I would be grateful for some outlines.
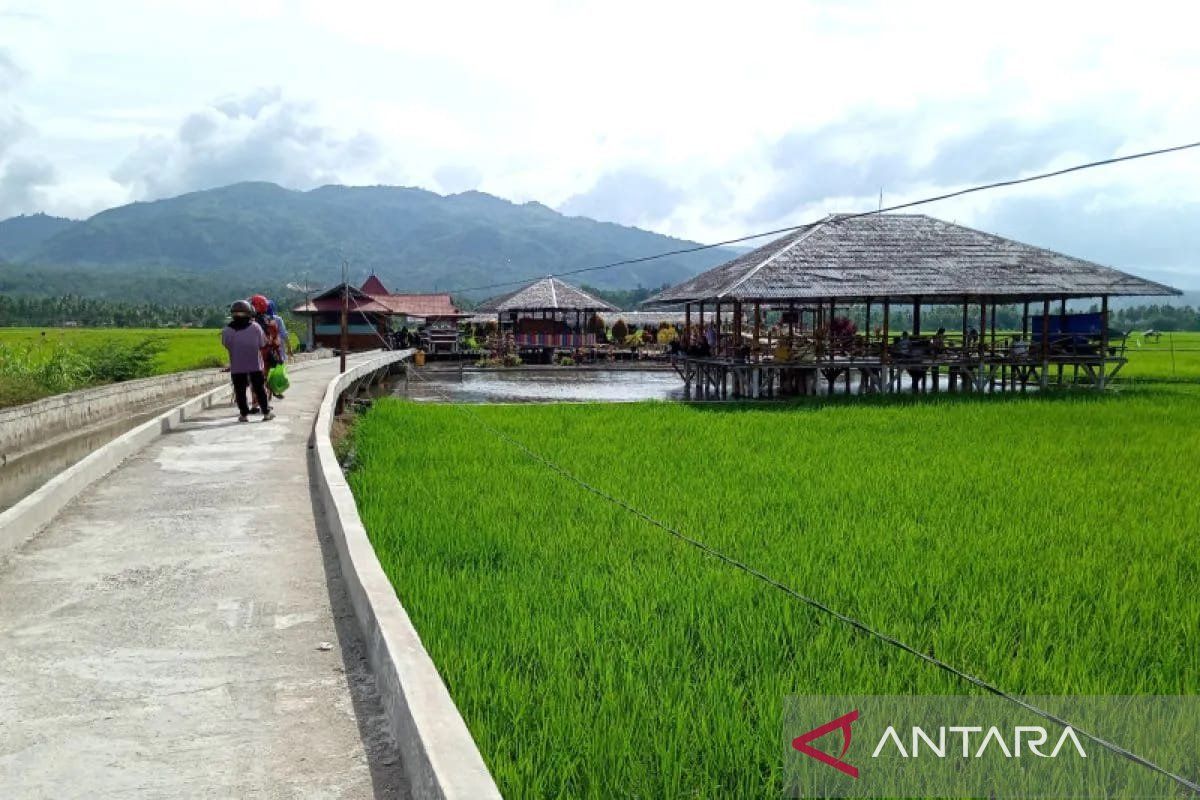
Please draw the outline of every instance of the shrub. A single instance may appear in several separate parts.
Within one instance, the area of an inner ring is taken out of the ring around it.
[[[613,324],[611,332],[613,341],[619,344],[624,342],[629,333],[629,330],[627,325],[623,319],[619,319]]]
[[[133,344],[112,340],[106,340],[91,346],[82,353],[91,373],[91,381],[99,383],[124,381],[152,376],[155,370],[155,358],[165,350],[165,343],[160,339],[145,339]]]
[[[606,326],[599,314],[593,313],[587,324],[587,330],[591,333],[595,334],[598,340],[605,339],[607,332]]]

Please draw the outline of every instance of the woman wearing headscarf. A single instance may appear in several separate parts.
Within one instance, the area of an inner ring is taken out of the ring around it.
[[[262,349],[268,341],[262,329],[253,319],[253,308],[247,301],[241,300],[232,303],[230,321],[221,334],[222,344],[229,353],[231,378],[239,414],[239,422],[249,421],[250,408],[247,402],[246,389],[251,388],[257,405],[263,412],[263,422],[274,418],[274,414],[269,407],[265,379]]]

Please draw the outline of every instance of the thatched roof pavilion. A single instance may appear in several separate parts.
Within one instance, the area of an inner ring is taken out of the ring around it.
[[[1090,262],[923,215],[882,214],[856,217],[832,216],[789,234],[651,297],[643,305],[675,305],[688,302],[772,302],[837,300],[855,302],[889,299],[894,302],[957,303],[983,298],[1003,303],[1048,299],[1135,295],[1178,295],[1179,290]]]
[[[500,327],[510,330],[518,348],[542,350],[594,347],[596,343],[596,334],[588,330],[588,323],[596,312],[617,310],[615,306],[553,276],[549,276],[527,285],[513,292],[484,301],[476,311],[476,317],[483,314],[494,314]]]
[[[1056,365],[1060,383],[1066,366],[1099,389],[1125,362],[1122,349],[1111,347],[1108,321],[1109,296],[1177,295],[1177,289],[1088,261],[922,215],[882,214],[874,215],[831,215],[648,298],[643,307],[683,306],[689,317],[693,305],[716,310],[715,330],[690,328],[685,345],[704,338],[710,346],[685,369],[685,380],[724,385],[727,371],[744,372],[740,364],[807,362],[812,380],[845,378],[848,391],[852,373],[860,377],[860,391],[891,391],[894,366],[904,363],[915,391],[932,376],[932,391],[938,391],[939,371],[948,369],[951,389],[960,381],[970,390],[1035,382],[1045,388],[1051,364]],[[922,306],[962,306],[961,340],[941,327],[933,338],[921,337]],[[763,308],[785,309],[784,359],[766,353],[761,334]],[[1023,304],[1020,335],[997,334],[996,307]],[[890,306],[911,303],[911,333],[889,337]],[[1067,315],[1068,299],[1099,298],[1100,313]],[[753,308],[753,335],[743,336],[744,305]],[[882,307],[881,326],[872,331],[872,307]],[[732,335],[720,325],[722,309],[731,313]],[[853,308],[866,325],[859,332],[849,318]],[[1031,318],[1030,305],[1039,302],[1041,314]],[[813,323],[803,331],[806,308]],[[1058,314],[1051,316],[1051,301],[1058,301]],[[767,369],[764,381],[779,378]]]
[[[475,310],[477,314],[491,313],[504,315],[516,312],[557,312],[570,311],[589,312],[618,310],[615,306],[553,276],[549,276],[533,282],[513,292],[488,299]]]

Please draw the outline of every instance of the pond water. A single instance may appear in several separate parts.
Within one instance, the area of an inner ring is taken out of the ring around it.
[[[470,372],[460,373],[456,370],[421,370],[422,378],[398,376],[392,390],[393,395],[423,402],[505,403],[510,402],[618,402],[648,400],[679,400],[684,398],[683,382],[673,370],[645,370],[574,369],[569,367],[556,369]]]

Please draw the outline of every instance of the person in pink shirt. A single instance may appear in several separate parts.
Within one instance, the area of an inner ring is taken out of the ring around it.
[[[266,337],[263,330],[253,319],[254,310],[246,300],[238,300],[230,306],[231,320],[221,333],[222,344],[229,353],[231,378],[233,383],[235,399],[240,413],[239,422],[248,422],[250,413],[246,393],[248,386],[253,391],[257,406],[261,409],[264,422],[274,418],[274,414],[269,407],[261,349],[266,345]]]

